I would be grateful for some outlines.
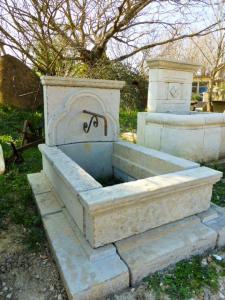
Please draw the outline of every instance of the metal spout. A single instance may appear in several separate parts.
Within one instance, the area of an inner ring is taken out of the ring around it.
[[[83,129],[85,133],[88,133],[90,130],[90,128],[93,122],[93,126],[97,128],[99,124],[99,122],[98,118],[102,118],[104,121],[104,135],[107,136],[107,121],[106,117],[100,114],[99,114],[85,110],[83,110],[83,113],[88,114],[92,116],[89,122],[89,124],[86,122],[83,123]]]

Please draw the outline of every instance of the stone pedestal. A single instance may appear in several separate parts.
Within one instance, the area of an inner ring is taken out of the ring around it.
[[[149,112],[187,112],[190,110],[190,106],[192,86],[193,76],[193,72],[197,70],[200,66],[192,63],[180,62],[162,59],[148,60],[149,72],[149,84],[148,103],[147,108]]]

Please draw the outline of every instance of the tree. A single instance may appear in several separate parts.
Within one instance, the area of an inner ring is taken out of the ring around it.
[[[189,37],[198,36],[203,36],[215,30],[216,23],[210,23],[193,30],[193,23],[201,18],[201,9],[207,6],[208,1],[194,0],[187,1],[167,0],[0,0],[0,40],[5,49],[9,49],[22,59],[28,61],[41,72],[47,74],[62,74],[77,62],[81,62],[92,66],[105,56],[114,61],[122,61],[127,60],[135,55],[137,59],[142,51]],[[61,63],[63,67],[57,68]]]

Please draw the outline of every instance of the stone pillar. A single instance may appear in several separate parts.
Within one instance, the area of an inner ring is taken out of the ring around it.
[[[147,108],[149,112],[189,112],[191,99],[193,75],[194,71],[197,71],[200,66],[199,65],[185,62],[181,62],[164,59],[154,59],[148,61],[149,71],[149,82],[148,99],[148,103]]]

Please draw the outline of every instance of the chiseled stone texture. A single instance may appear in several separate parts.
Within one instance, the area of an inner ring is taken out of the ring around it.
[[[105,244],[125,238],[129,236],[143,232],[150,229],[203,211],[209,209],[212,190],[212,185],[221,178],[222,173],[205,167],[201,167],[143,179],[108,187],[81,192],[80,197],[81,202],[85,209],[85,227],[86,237],[89,241],[92,247],[98,247]]]
[[[155,112],[185,112],[189,111],[190,106],[192,85],[193,76],[193,72],[197,70],[200,66],[195,64],[184,62],[173,61],[165,59],[154,59],[148,61],[149,71],[149,82],[148,103],[147,107],[148,111]]]
[[[113,141],[117,140],[119,132],[119,116],[120,90],[126,82],[107,80],[83,79],[43,76],[41,80],[44,90],[45,129],[45,134],[46,144],[50,146],[65,144],[84,141]],[[91,116],[83,113],[83,110],[86,110],[103,115],[107,118],[108,128],[108,133],[106,137],[104,134],[104,124],[103,120],[99,118],[99,125],[96,129],[93,125],[90,129],[89,133],[85,133],[83,129],[84,122],[89,123]]]
[[[193,216],[182,220],[150,230],[144,233],[116,242],[117,251],[127,265],[130,271],[131,280],[131,284],[134,285],[139,282],[148,275],[164,268],[181,260],[197,254],[203,253],[204,251],[215,247],[217,236],[216,232],[208,227],[201,223],[199,218]]]
[[[28,179],[32,187],[37,188],[33,191],[36,200],[51,247],[68,295],[69,299],[79,300],[96,299],[103,299],[109,295],[128,287],[129,285],[129,274],[128,269],[117,253],[114,245],[109,245],[96,249],[92,249],[70,217],[62,207],[53,193],[49,191],[38,191],[37,187],[45,180],[42,173],[37,174],[32,174],[28,175]]]
[[[223,158],[225,153],[224,137],[225,131],[225,114],[219,113],[189,113],[177,114],[155,113],[147,113],[143,112],[138,114],[137,139],[138,144],[177,156],[194,161],[201,162],[207,162]]]
[[[225,208],[221,207],[218,206],[214,204],[212,207],[218,215],[217,218],[216,218],[209,220],[207,220],[203,223],[206,225],[216,231],[218,235],[217,242],[217,247],[221,247],[225,246]]]
[[[1,144],[0,145],[0,175],[2,175],[5,171],[5,163],[4,159],[3,152]]]

